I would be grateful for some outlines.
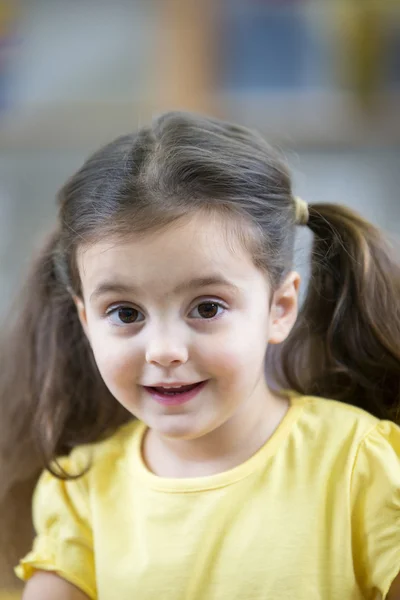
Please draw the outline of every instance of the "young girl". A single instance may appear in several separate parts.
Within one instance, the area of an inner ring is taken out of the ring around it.
[[[167,113],[133,135],[122,136],[93,155],[60,191],[58,225],[35,265],[20,305],[14,305],[14,321],[2,359],[3,481],[8,481],[3,502],[17,517],[4,510],[3,545],[27,548],[31,531],[23,525],[23,490],[30,492],[44,466],[33,500],[34,543],[15,571],[26,583],[24,600],[84,599],[117,600],[215,600],[400,598],[397,581],[400,565],[400,430],[398,426],[400,399],[400,271],[376,228],[342,205],[309,205],[293,196],[287,168],[261,137],[241,127],[191,114]],[[303,308],[298,314],[299,275],[292,270],[296,225],[308,226],[314,234],[311,281]],[[281,387],[268,385],[265,374],[266,347],[284,343],[279,356]]]

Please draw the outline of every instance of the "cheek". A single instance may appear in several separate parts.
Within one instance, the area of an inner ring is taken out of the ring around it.
[[[224,335],[213,337],[211,343],[202,349],[200,361],[206,364],[209,372],[218,376],[232,381],[240,379],[247,376],[251,377],[254,370],[258,370],[264,360],[267,346],[267,336],[259,325],[259,322],[255,328],[252,323],[247,322],[248,327],[238,327],[230,328]]]
[[[122,388],[134,379],[137,370],[138,358],[135,352],[128,345],[127,341],[119,339],[113,339],[108,336],[106,340],[103,336],[96,336],[92,338],[92,348],[96,363],[102,377],[107,386],[112,392],[119,388]]]

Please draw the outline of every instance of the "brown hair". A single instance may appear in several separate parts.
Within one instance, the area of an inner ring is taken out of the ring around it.
[[[122,236],[153,231],[197,211],[217,212],[233,223],[258,267],[264,269],[274,288],[292,268],[296,223],[290,176],[283,160],[257,133],[214,119],[183,113],[166,113],[135,134],[120,137],[95,153],[63,187],[58,196],[59,213],[57,226],[33,266],[12,324],[0,348],[1,377],[0,382],[1,434],[0,439],[1,515],[9,523],[17,522],[26,524],[27,502],[15,500],[23,487],[29,497],[40,470],[79,444],[95,441],[110,434],[131,416],[115,400],[102,381],[88,343],[80,325],[72,296],[81,294],[76,258],[77,248],[106,236]],[[326,396],[360,406],[380,417],[398,419],[400,399],[400,315],[399,310],[400,272],[378,230],[344,206],[323,204],[310,206],[308,225],[313,232],[312,275],[308,295],[290,339],[283,347],[282,373],[290,387],[302,393]],[[32,529],[21,525],[21,535],[6,536],[8,528],[1,524],[0,552],[14,543],[11,562],[29,547]]]

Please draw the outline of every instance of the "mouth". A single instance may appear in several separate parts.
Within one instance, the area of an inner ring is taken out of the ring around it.
[[[194,384],[173,386],[143,386],[144,388],[154,400],[163,405],[174,406],[180,405],[190,401],[192,399],[204,388],[208,381],[202,381]]]

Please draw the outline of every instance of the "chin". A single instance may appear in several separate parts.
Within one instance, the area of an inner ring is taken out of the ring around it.
[[[198,422],[196,423],[195,415],[166,415],[148,422],[148,426],[159,434],[172,439],[189,441],[201,438],[217,428],[216,424],[214,428],[212,425],[200,427]]]

